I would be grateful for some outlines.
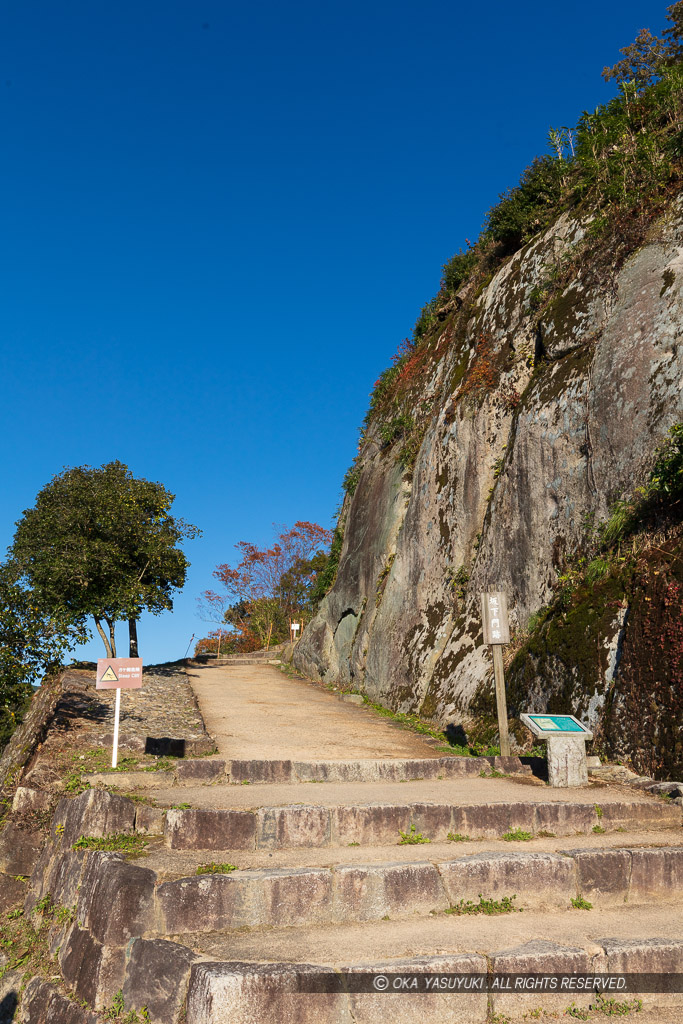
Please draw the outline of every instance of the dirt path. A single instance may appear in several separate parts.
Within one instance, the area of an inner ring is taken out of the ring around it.
[[[417,736],[384,721],[362,707],[344,703],[335,696],[300,679],[286,677],[272,665],[192,666],[187,671],[208,731],[215,736],[219,754],[232,759],[339,760],[359,758],[429,758],[438,756],[431,747]]]

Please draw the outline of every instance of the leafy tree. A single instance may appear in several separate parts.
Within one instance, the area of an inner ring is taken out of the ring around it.
[[[615,80],[622,88],[627,96],[629,85],[633,85],[634,89],[639,91],[650,85],[662,72],[664,68],[680,60],[683,55],[683,0],[679,0],[667,9],[667,20],[671,23],[660,38],[655,36],[646,28],[641,30],[632,44],[620,50],[624,57],[613,66],[604,68],[602,74],[605,81]]]
[[[316,575],[327,565],[328,556],[325,550],[331,542],[334,533],[314,523],[299,521],[291,528],[280,526],[273,547],[262,549],[251,543],[243,541],[235,545],[242,557],[235,567],[227,563],[218,566],[213,574],[223,585],[223,592],[205,591],[199,599],[200,616],[205,617],[208,609],[223,609],[223,618],[245,642],[255,635],[262,647],[268,648],[272,642],[278,642],[289,638],[289,625],[293,617],[305,619],[312,614],[311,596],[314,591]]]
[[[115,627],[116,621],[128,619],[131,635],[131,654],[137,654],[136,623],[143,609],[158,614],[172,607],[172,593],[184,585],[189,562],[177,545],[182,539],[196,537],[199,529],[169,514],[174,497],[162,484],[134,477],[125,465],[116,460],[97,469],[87,466],[65,469],[39,492],[34,507],[25,511],[18,524],[10,554],[20,571],[29,582],[43,606],[73,621],[92,615],[108,656],[116,656]],[[108,636],[101,624],[108,624]]]
[[[64,652],[88,638],[83,621],[73,622],[40,606],[36,594],[22,585],[17,567],[11,564],[0,564],[0,749],[5,745],[28,707],[32,693],[31,681],[41,677],[58,666]]]

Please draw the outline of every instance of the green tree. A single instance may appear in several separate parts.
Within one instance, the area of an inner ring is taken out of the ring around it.
[[[22,585],[17,567],[11,564],[0,564],[0,749],[5,745],[28,707],[32,693],[31,681],[40,678],[59,665],[64,652],[88,638],[83,620],[75,622],[41,607],[36,594]]]
[[[17,527],[10,555],[45,607],[75,622],[92,615],[108,656],[116,656],[115,625],[118,620],[129,620],[131,656],[137,656],[137,621],[143,609],[158,614],[173,607],[172,594],[184,585],[189,561],[177,545],[183,539],[198,536],[198,528],[172,516],[170,510],[174,497],[162,484],[134,477],[123,463],[115,461],[98,468],[86,466],[65,469],[39,492],[34,507],[25,511]],[[108,636],[102,623],[107,623]]]

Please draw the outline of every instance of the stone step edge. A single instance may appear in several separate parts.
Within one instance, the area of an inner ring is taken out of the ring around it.
[[[334,984],[340,971],[359,974],[373,967],[351,964],[337,970],[306,964],[267,964],[200,962],[191,966],[188,981],[187,1024],[264,1024],[273,1020],[276,1011],[278,1024],[297,1024],[306,1005],[306,994],[296,995],[306,977],[327,975]],[[600,953],[590,953],[584,949],[537,941],[496,953],[446,956],[380,962],[373,966],[378,973],[409,975],[415,972],[446,974],[528,973],[535,974],[654,973],[665,975],[683,964],[683,943],[664,940],[644,940],[639,944],[599,938]],[[569,991],[543,994],[471,990],[468,994],[420,994],[415,1009],[422,1024],[442,1024],[445,1019],[464,1024],[480,1024],[497,1016],[533,1011],[540,1004],[552,1014],[563,1013],[571,1006],[587,1007],[597,999],[594,992]],[[348,1024],[349,1019],[360,1024],[381,1024],[400,1008],[385,996],[342,991],[326,996],[324,1024]],[[644,994],[644,1005],[661,1005],[664,1000],[683,1006],[683,995],[662,996]],[[227,1006],[226,1016],[216,1015],[215,1006]],[[401,1007],[411,994],[401,994]]]
[[[634,939],[597,938],[586,948],[536,940],[501,951],[398,958],[331,966],[308,963],[211,960],[173,941],[134,938],[123,956],[110,949],[107,971],[95,973],[84,969],[83,957],[76,955],[88,937],[93,960],[104,960],[105,948],[75,924],[68,929],[58,954],[64,983],[81,1002],[78,1009],[43,978],[35,978],[28,984],[23,1003],[27,1024],[42,1024],[48,1008],[58,1010],[74,1024],[89,1024],[93,1020],[86,1005],[101,1009],[110,1003],[117,986],[121,989],[126,1011],[141,1011],[144,1006],[154,1024],[255,1024],[301,1024],[311,1010],[310,995],[300,989],[315,976],[330,981],[323,1005],[318,1001],[319,1018],[327,1024],[382,1024],[398,1007],[393,1000],[387,1002],[378,986],[377,993],[348,993],[339,975],[371,973],[388,977],[390,993],[395,975],[453,974],[482,976],[488,974],[580,975],[642,973],[666,976],[683,971],[683,941],[658,938]],[[596,1001],[596,992],[571,990],[552,993],[502,991],[487,993],[473,981],[465,992],[420,994],[416,1007],[421,1024],[442,1024],[446,1018],[456,1024],[483,1024],[497,1014],[535,1012],[540,1004],[552,1014],[564,1014],[570,1006],[587,1007]],[[683,994],[637,993],[646,1008],[683,1004]],[[617,994],[618,1001],[633,999],[635,995]],[[404,993],[401,1004],[404,1009],[410,994]],[[150,988],[150,977],[158,982]]]
[[[442,913],[460,901],[516,896],[527,909],[570,908],[570,900],[581,897],[600,906],[651,903],[653,899],[679,900],[683,895],[683,848],[596,850],[567,850],[556,853],[481,853],[438,863],[423,862],[314,868],[241,870],[228,874],[200,874],[160,883],[155,871],[127,861],[118,853],[75,851],[61,843],[57,853],[44,853],[35,870],[25,904],[27,915],[48,892],[53,904],[76,908],[76,921],[105,945],[115,945],[137,936],[162,936],[279,927],[310,927]]]
[[[500,772],[506,774],[532,775],[531,768],[516,757],[483,757],[449,756],[420,759],[370,759],[347,761],[303,761],[256,759],[243,760],[203,759],[181,760],[173,769],[159,773],[159,777],[175,785],[192,784],[289,784],[323,782],[397,782],[455,778]],[[113,771],[83,775],[91,785],[153,785],[158,774],[149,772],[117,772]]]
[[[506,801],[472,805],[440,804],[412,802],[398,805],[377,803],[332,806],[310,805],[268,806],[252,810],[211,808],[163,809],[140,805],[136,811],[135,828],[144,833],[162,833],[170,850],[235,850],[316,848],[398,844],[402,834],[423,837],[432,841],[447,841],[449,834],[468,836],[472,839],[500,839],[512,830],[518,829],[533,836],[548,830],[556,835],[611,831],[637,823],[639,827],[680,827],[682,822],[681,808],[654,801],[645,803],[613,802],[602,805],[561,802],[514,803]]]

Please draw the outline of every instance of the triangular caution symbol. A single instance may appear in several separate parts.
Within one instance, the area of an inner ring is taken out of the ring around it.
[[[106,671],[102,677],[101,676],[101,681],[118,681],[118,678],[113,669],[111,665],[109,665]]]

